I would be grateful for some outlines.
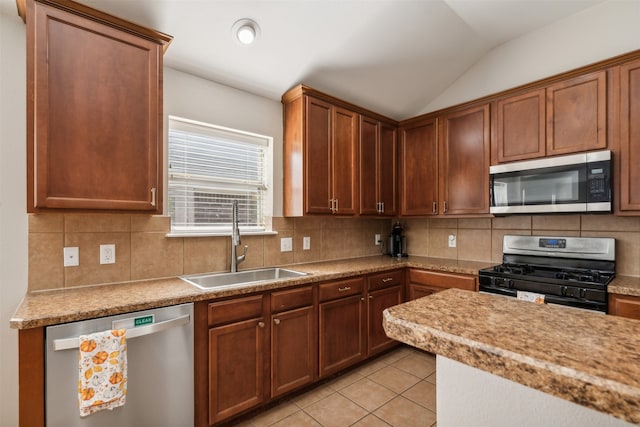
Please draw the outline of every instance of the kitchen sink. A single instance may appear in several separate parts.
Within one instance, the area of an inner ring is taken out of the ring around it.
[[[299,277],[307,275],[307,273],[281,268],[265,268],[267,269],[248,270],[230,273],[198,274],[180,276],[181,279],[203,290],[212,289],[216,289],[240,286],[252,283],[267,281],[271,281]]]

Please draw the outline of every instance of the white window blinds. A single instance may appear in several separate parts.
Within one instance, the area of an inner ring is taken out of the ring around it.
[[[172,221],[172,231],[183,232],[221,232],[230,229],[232,213],[230,204],[234,199],[239,201],[239,225],[246,230],[265,231],[266,198],[268,193],[268,148],[272,142],[271,138],[259,135],[173,117],[169,117],[168,154],[168,188],[169,210]]]

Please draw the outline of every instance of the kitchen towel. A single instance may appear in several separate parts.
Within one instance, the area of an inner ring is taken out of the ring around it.
[[[118,329],[84,335],[79,336],[79,372],[78,391],[80,415],[86,416],[105,409],[113,409],[125,404],[127,385],[127,358],[126,329]]]

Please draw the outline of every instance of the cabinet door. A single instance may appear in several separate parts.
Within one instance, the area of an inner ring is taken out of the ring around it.
[[[333,135],[331,147],[332,194],[336,204],[334,213],[352,215],[357,213],[357,190],[356,186],[358,174],[357,150],[358,120],[358,114],[342,108],[337,107],[333,107]]]
[[[402,301],[402,289],[401,285],[370,292],[368,296],[368,356],[391,347],[398,342],[387,336],[383,328],[383,311],[387,308],[400,304]]]
[[[317,353],[313,311],[313,307],[309,306],[272,315],[271,344],[271,398],[275,397],[310,383],[314,380]]]
[[[365,349],[364,330],[364,306],[361,294],[360,294],[319,304],[319,374],[321,378],[339,371],[361,360],[364,356]]]
[[[52,208],[128,210],[161,212],[162,178],[161,94],[162,90],[162,48],[160,44],[54,7],[34,2],[34,19],[29,19],[28,82],[33,104],[29,101],[28,129],[28,211]]]
[[[378,155],[378,184],[379,200],[381,203],[381,214],[388,216],[393,216],[397,214],[397,127],[381,121],[380,127],[380,131]]]
[[[640,320],[640,297],[614,294],[609,294],[608,310],[610,314]]]
[[[636,61],[620,66],[620,150],[616,160],[620,165],[619,208],[623,213],[640,212],[640,166],[640,120],[640,61]]]
[[[436,215],[438,211],[437,203],[438,199],[438,155],[436,120],[434,119],[429,121],[401,129],[400,165],[400,214],[404,216],[421,215]]]
[[[440,180],[439,203],[441,207],[441,213],[456,215],[489,213],[489,170],[490,136],[489,103],[480,106],[456,112],[443,116],[440,123],[440,156],[439,160]]]
[[[497,126],[496,131],[497,147],[497,163],[541,157],[545,156],[545,125],[546,121],[545,108],[545,89],[541,89],[497,100]]]
[[[237,414],[258,404],[264,400],[264,357],[265,325],[262,318],[259,318],[209,329],[209,423],[213,424]]]
[[[599,71],[552,85],[547,88],[547,155],[554,155],[607,148],[606,135],[606,71]]]
[[[330,104],[307,95],[306,100],[306,124],[305,133],[306,137],[305,166],[305,183],[306,189],[305,196],[307,213],[330,213],[330,199],[332,198],[330,169],[331,157],[332,119],[332,108]]]
[[[447,289],[434,286],[411,283],[408,286],[408,300],[412,300],[424,297],[432,294]]]
[[[361,115],[360,121],[359,148],[360,189],[359,194],[361,215],[378,215],[378,196],[378,156],[379,134],[380,124],[378,120],[372,119]]]

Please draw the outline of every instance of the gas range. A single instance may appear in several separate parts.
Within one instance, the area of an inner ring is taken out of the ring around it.
[[[479,270],[479,292],[492,293],[537,302],[563,305],[607,313],[607,286],[615,275],[615,239],[607,238],[589,238],[505,235],[503,242],[503,264]]]

